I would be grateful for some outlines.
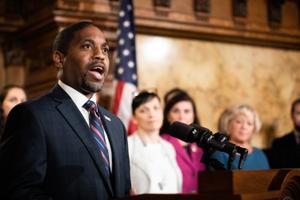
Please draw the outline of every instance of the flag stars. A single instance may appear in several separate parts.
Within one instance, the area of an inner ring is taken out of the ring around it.
[[[130,61],[129,60],[128,65],[129,68],[133,68],[135,65],[136,64],[132,61]]]
[[[117,54],[115,58],[115,66],[116,64],[115,74],[117,79],[136,85],[138,79],[136,70],[137,66],[135,55],[135,38],[133,16],[134,18],[133,12],[134,6],[130,5],[131,1],[123,0],[120,9],[117,15],[118,15],[119,19],[119,24],[118,22],[119,27],[117,31],[117,44],[118,48],[117,50]]]
[[[119,45],[124,45],[125,43],[125,41],[122,37],[119,41]]]
[[[131,94],[136,90],[139,77],[136,71],[137,69],[137,64],[135,52],[135,38],[136,38],[134,30],[134,14],[133,12],[135,7],[131,4],[133,0],[121,0],[120,3],[120,10],[116,13],[119,18],[118,25],[119,30],[120,28],[119,34],[115,37],[117,38],[116,42],[117,48],[116,50],[117,54],[114,58],[116,59],[115,70],[115,78],[119,84],[125,84],[126,86],[121,90],[116,90],[116,96],[121,96],[120,101],[115,101],[117,104],[114,105],[114,110],[122,120],[126,126],[129,133],[131,133],[130,129],[128,130],[129,123],[131,116],[131,112],[128,112],[128,109],[132,107],[130,106],[132,98]]]
[[[133,74],[132,77],[133,80],[137,80],[137,75],[135,74]]]
[[[124,49],[122,53],[124,57],[125,56],[127,56],[131,53],[130,52],[128,49]]]
[[[124,73],[124,69],[121,67],[119,68],[118,69],[118,74],[121,75]]]
[[[122,9],[119,13],[120,18],[121,17],[124,17],[125,15],[125,13]]]
[[[126,20],[125,22],[124,20],[123,26],[127,28],[130,26],[130,21]]]
[[[131,39],[133,39],[134,38],[134,34],[131,32],[128,33],[128,38]]]

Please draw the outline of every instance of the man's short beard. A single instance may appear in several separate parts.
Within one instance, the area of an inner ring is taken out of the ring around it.
[[[103,87],[103,83],[92,83],[87,80],[84,80],[82,87],[83,89],[89,93],[95,93],[101,91],[102,87]]]

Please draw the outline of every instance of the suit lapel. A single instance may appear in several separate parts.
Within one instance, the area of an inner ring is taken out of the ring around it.
[[[105,115],[104,112],[100,106],[98,105],[101,118],[102,122],[109,140],[111,148],[112,154],[113,171],[112,173],[114,181],[114,189],[116,192],[116,189],[118,181],[116,181],[118,176],[121,176],[117,173],[119,173],[119,167],[122,166],[122,162],[121,164],[119,159],[117,155],[122,155],[122,152],[119,152],[119,149],[115,147],[119,146],[118,141],[118,132],[116,129],[112,120],[109,116]]]
[[[99,170],[104,182],[111,194],[112,196],[113,194],[112,187],[110,182],[110,178],[106,175],[104,167],[102,163],[103,162],[96,144],[90,132],[90,130],[82,115],[76,106],[68,95],[58,86],[54,88],[53,93],[54,98],[58,101],[60,101],[60,104],[58,104],[57,109],[60,113],[66,120],[69,125],[71,126],[75,133],[86,147],[89,153],[96,165],[98,169]]]

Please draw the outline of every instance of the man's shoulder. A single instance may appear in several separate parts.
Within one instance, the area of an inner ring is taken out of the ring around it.
[[[51,106],[50,102],[54,101],[53,100],[49,94],[51,93],[47,93],[47,94],[34,98],[23,103],[24,105],[22,106],[26,107],[35,108],[45,107],[49,107]]]
[[[104,116],[104,117],[115,120],[119,120],[119,118],[111,112],[105,108],[101,106],[99,106],[100,111]]]
[[[286,134],[279,138],[277,139],[280,140],[285,140],[290,139],[294,137],[294,135],[293,131],[287,133]]]
[[[65,100],[63,99],[67,99],[67,95],[63,94],[63,92],[59,91],[58,92],[59,88],[54,86],[53,90],[50,91],[43,95],[36,97],[35,97],[20,104],[19,104],[13,108],[12,112],[17,114],[18,115],[21,113],[34,113],[43,117],[45,112],[50,113],[56,110],[57,109],[53,109],[61,102]],[[57,94],[61,94],[59,95],[55,94],[55,90]],[[70,102],[70,97],[69,100]]]
[[[290,133],[287,133],[283,136],[275,139],[273,143],[275,145],[280,145],[288,143],[291,143],[294,139],[294,133],[292,132],[288,132]]]

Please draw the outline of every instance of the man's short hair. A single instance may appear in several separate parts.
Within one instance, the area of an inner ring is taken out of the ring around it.
[[[299,104],[300,104],[300,98],[299,98],[295,100],[294,100],[291,107],[291,114],[292,116],[295,110],[296,105]]]
[[[64,54],[64,55],[67,54],[68,49],[70,45],[70,44],[74,37],[74,33],[85,28],[89,26],[94,26],[100,29],[100,28],[96,26],[96,25],[89,21],[83,21],[73,24],[70,25],[66,27],[58,33],[54,40],[52,48],[53,51],[57,51],[56,50]]]

